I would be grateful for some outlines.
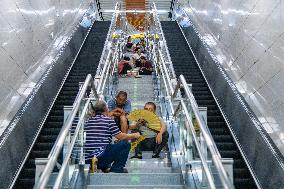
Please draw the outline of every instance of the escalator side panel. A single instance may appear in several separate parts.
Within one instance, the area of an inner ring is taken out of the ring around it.
[[[75,40],[82,43],[87,33],[87,30],[79,27],[74,33],[70,43],[64,48],[67,50],[62,53],[60,58],[45,72],[33,91],[27,98],[27,99],[23,104],[1,137],[0,158],[1,163],[0,176],[0,188],[7,188],[12,182],[14,177],[27,154],[33,142],[41,124],[49,109],[50,104],[52,103],[61,85],[61,83],[76,54],[80,47],[80,44],[75,44],[71,42]]]
[[[234,181],[235,187],[240,189],[251,188],[256,188],[255,184],[245,163],[235,143],[233,138],[230,134],[229,129],[215,101],[213,96],[210,91],[195,60],[193,55],[190,50],[176,22],[162,22],[162,26],[169,50],[175,71],[176,75],[178,76],[183,73],[188,83],[192,83],[192,90],[197,102],[198,106],[206,106],[208,110],[208,115],[207,120],[208,126],[213,138],[220,153],[223,158],[234,158],[234,163],[233,167]],[[201,44],[197,43],[196,47]],[[200,54],[196,56],[203,56]]]
[[[88,73],[95,75],[105,41],[106,37],[110,24],[110,22],[95,22],[72,68],[54,104],[32,149],[22,169],[14,187],[19,189],[26,188],[33,188],[34,183],[35,171],[35,158],[46,158],[48,155],[63,125],[63,107],[67,105],[72,105],[74,101],[78,91],[79,87],[79,82],[84,81]],[[40,96],[40,100],[43,100],[44,96]],[[30,118],[34,118],[32,114]],[[57,77],[58,75],[53,76]]]
[[[200,66],[208,80],[209,85],[210,85],[219,104],[222,108],[222,110],[230,124],[229,126],[234,134],[239,143],[240,147],[245,155],[247,160],[249,163],[251,168],[254,172],[262,188],[284,188],[284,170],[283,172],[284,159],[282,154],[277,147],[263,127],[262,125],[253,112],[244,98],[239,92],[226,72],[218,62],[215,62],[210,54],[199,38],[192,26],[187,28],[184,28],[185,34],[189,40],[189,44],[192,46],[194,41],[197,41],[199,46],[193,47],[194,53],[199,55],[198,59]],[[278,176],[271,176],[276,175]]]

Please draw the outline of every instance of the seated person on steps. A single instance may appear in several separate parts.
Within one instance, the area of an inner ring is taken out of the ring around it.
[[[118,71],[119,75],[127,74],[127,71],[132,69],[132,66],[130,64],[130,58],[126,56],[118,63]]]
[[[108,116],[113,117],[117,125],[121,131],[121,132],[126,133],[128,132],[128,121],[126,117],[129,113],[131,110],[131,104],[130,100],[127,99],[127,93],[124,91],[119,91],[116,96],[116,98],[113,98],[109,100],[107,104],[108,106],[109,111]]]
[[[160,127],[160,131],[157,133],[153,130],[152,130],[145,125],[145,121],[142,120],[137,122],[130,126],[130,129],[136,130],[136,129],[140,131],[146,138],[146,139],[139,143],[136,148],[135,150],[135,154],[132,158],[137,158],[142,159],[142,150],[149,150],[153,151],[153,155],[152,158],[159,158],[161,150],[167,145],[168,139],[168,134],[166,125],[162,119],[161,117],[160,119],[161,123]],[[150,111],[154,113],[156,112],[156,107],[155,103],[151,102],[147,102],[144,107],[144,109]]]
[[[132,51],[132,49],[133,45],[132,40],[130,35],[127,40],[126,49],[128,51]]]
[[[141,64],[141,66],[139,70],[139,74],[142,75],[151,75],[153,71],[152,63],[149,61],[145,59],[147,58],[143,56],[140,58]]]
[[[86,135],[86,142],[85,146],[86,152],[86,164],[90,164],[92,158],[96,157],[98,161],[97,164],[97,168],[102,170],[104,172],[111,172],[124,173],[128,171],[124,168],[127,160],[130,149],[130,145],[127,140],[139,138],[140,134],[139,133],[127,134],[121,132],[115,123],[114,120],[107,116],[108,110],[105,102],[101,101],[97,101],[93,108],[95,114],[88,121],[85,127]],[[112,140],[112,136],[116,138],[121,141],[115,144],[111,144]]]
[[[145,38],[141,37],[143,38],[140,38],[140,42],[143,49],[146,49],[146,43]]]
[[[146,57],[145,54],[142,53],[142,49],[140,48],[136,48],[134,51],[134,53],[132,57],[132,61],[134,66],[137,67],[141,67],[141,63],[140,59],[142,56]]]

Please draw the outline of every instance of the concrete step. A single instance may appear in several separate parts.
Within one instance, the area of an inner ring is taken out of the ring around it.
[[[148,167],[144,168],[146,167],[138,168],[130,167],[126,167],[126,169],[127,169],[129,173],[176,173],[179,171],[175,170],[174,170],[170,167],[162,167],[157,169],[150,167],[146,168]]]
[[[102,173],[98,173],[96,174],[90,175],[90,180],[89,184],[92,185],[144,185],[142,184],[151,185],[180,185],[181,183],[181,175],[178,173],[126,173],[106,173],[108,174]]]
[[[126,165],[126,167],[139,168],[153,168],[155,169],[163,167],[170,167],[171,165],[171,163],[168,159],[168,161],[157,159],[147,159],[145,160],[141,159],[143,160],[137,159],[132,159],[128,160],[128,161]]]
[[[142,151],[142,154],[143,160],[148,159],[152,159],[154,158],[152,158],[153,152],[151,151]],[[160,157],[159,160],[165,159],[169,157],[168,156],[169,152],[165,151],[161,151],[160,153]],[[129,158],[133,156],[134,154],[132,151],[129,155]],[[155,160],[156,160],[158,159],[154,159]]]
[[[106,189],[113,188],[118,189],[116,188],[123,189],[183,189],[183,186],[181,185],[166,185],[168,186],[162,185],[130,185],[132,186],[126,185],[109,185],[99,186],[93,185],[89,185],[88,184],[87,189]]]

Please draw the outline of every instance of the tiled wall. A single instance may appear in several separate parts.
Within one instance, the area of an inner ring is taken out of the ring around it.
[[[238,0],[234,1],[220,0],[193,0],[189,1],[183,0],[178,0],[189,16],[193,24],[198,28],[199,32],[210,47],[213,53],[225,69],[235,83],[237,87],[251,107],[266,130],[270,135],[283,153],[284,149],[282,140],[284,136],[284,69],[284,0]],[[184,20],[183,24],[187,22],[187,18],[182,16]],[[180,16],[182,12],[178,12],[177,16]]]
[[[9,123],[32,90],[35,85],[49,65],[54,62],[54,57],[59,53],[59,49],[63,46],[70,35],[71,31],[85,12],[93,0],[2,0],[0,8],[0,85],[0,135]]]

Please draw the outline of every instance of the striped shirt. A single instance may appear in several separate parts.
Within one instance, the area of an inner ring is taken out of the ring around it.
[[[106,146],[112,142],[112,137],[117,135],[121,132],[120,131],[113,119],[103,115],[96,115],[96,116],[89,119],[85,127],[86,135],[86,142],[85,147],[86,159],[89,159],[95,156],[97,157],[103,154],[106,148]]]

